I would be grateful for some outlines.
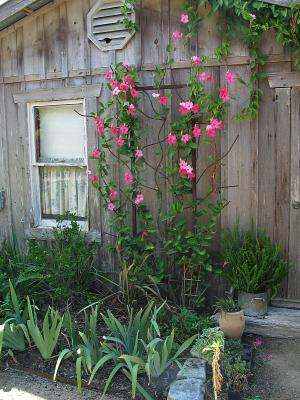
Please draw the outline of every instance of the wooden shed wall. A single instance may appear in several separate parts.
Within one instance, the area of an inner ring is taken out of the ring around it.
[[[48,5],[0,33],[0,188],[6,191],[6,208],[0,212],[0,238],[14,231],[18,237],[25,237],[32,221],[32,208],[30,196],[28,149],[28,134],[25,104],[14,104],[13,93],[41,88],[59,88],[104,82],[103,72],[116,60],[139,65],[145,84],[150,82],[151,71],[163,61],[164,51],[172,32],[178,28],[181,0],[143,0],[138,18],[141,29],[123,51],[102,52],[87,40],[86,16],[96,0],[54,0],[53,4]],[[237,100],[232,102],[225,129],[217,140],[220,153],[224,154],[239,134],[239,139],[220,170],[220,186],[237,186],[223,191],[230,203],[223,213],[219,227],[232,226],[238,217],[242,227],[249,226],[252,220],[282,244],[283,249],[293,260],[297,258],[293,247],[289,247],[290,229],[294,229],[297,238],[299,227],[290,225],[290,171],[291,149],[287,129],[290,125],[291,102],[289,89],[270,89],[267,81],[260,84],[265,93],[257,120],[249,122],[239,122],[233,117],[248,101],[247,89],[236,84]],[[212,60],[207,68],[214,77],[215,86],[223,83],[225,71],[229,68],[247,81],[249,74],[247,50],[236,41],[231,56],[223,63],[218,63],[213,54],[214,48],[220,43],[221,37],[216,28],[216,16],[212,19],[205,19],[200,28],[197,40],[191,45],[194,54],[211,56]],[[266,72],[289,72],[293,69],[289,52],[277,44],[272,35],[267,34],[261,46],[271,56],[265,68]],[[183,83],[190,65],[185,50],[178,43],[175,55],[175,66],[168,76],[169,82]],[[102,211],[95,198],[94,207],[91,211],[91,229],[108,232],[108,215]],[[292,278],[285,284],[283,296],[300,299],[300,272],[298,284],[292,283]],[[122,175],[121,167],[112,160],[114,176]],[[178,95],[173,91],[172,109],[176,112],[178,103]],[[149,129],[149,138],[154,134],[154,126],[145,121]],[[155,203],[149,192],[150,206],[155,210]],[[205,166],[207,155],[202,151],[202,159]],[[204,182],[200,182],[198,192],[203,191]],[[103,101],[107,94],[104,89],[101,96]],[[90,104],[90,111],[94,111],[96,104]],[[149,175],[147,178],[151,184],[153,177]],[[145,157],[156,157],[152,152]],[[95,135],[91,126],[89,135]],[[289,293],[289,283],[294,288]],[[297,265],[291,276],[297,272]],[[203,14],[207,14],[208,10],[203,9]]]

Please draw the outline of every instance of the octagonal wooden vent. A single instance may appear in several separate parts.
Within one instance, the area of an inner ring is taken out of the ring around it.
[[[134,32],[130,33],[126,28],[122,21],[123,17],[121,12],[122,0],[98,0],[95,5],[88,14],[87,18],[88,36],[91,41],[101,50],[106,51],[123,49],[134,34]],[[132,13],[129,17],[133,22],[135,19],[135,14],[133,10]]]

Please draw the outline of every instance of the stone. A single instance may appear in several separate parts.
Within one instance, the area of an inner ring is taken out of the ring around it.
[[[191,378],[189,379],[182,379],[174,381],[171,385],[169,391],[167,400],[203,400],[205,392],[205,383],[200,379]]]
[[[185,361],[183,368],[179,372],[177,376],[177,380],[184,379],[191,379],[189,378],[201,379],[204,383],[206,379],[206,370],[205,366],[206,364],[205,360],[197,358],[191,358]]]

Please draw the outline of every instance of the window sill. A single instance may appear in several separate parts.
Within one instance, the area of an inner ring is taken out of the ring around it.
[[[36,228],[31,228],[26,231],[26,239],[31,240],[53,240],[54,236],[53,235],[53,228],[48,227],[34,227]],[[87,242],[94,242],[101,243],[102,241],[102,237],[101,232],[97,231],[90,231],[85,233],[86,238]]]

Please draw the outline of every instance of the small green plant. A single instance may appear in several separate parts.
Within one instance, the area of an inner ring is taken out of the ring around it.
[[[49,360],[52,356],[57,344],[61,329],[63,321],[58,312],[59,311],[55,311],[49,307],[44,318],[41,332],[40,327],[39,329],[37,315],[30,302],[29,298],[27,298],[27,302],[29,319],[27,323],[28,330],[32,339],[34,343],[37,347],[41,355],[44,360]]]
[[[228,298],[220,299],[218,300],[215,305],[215,310],[219,312],[222,311],[229,313],[233,313],[237,312],[241,310],[241,308],[238,303],[231,298],[227,297]]]
[[[224,230],[223,243],[225,262],[224,272],[225,276],[231,285],[236,289],[251,293],[258,293],[263,292],[268,289],[272,289],[273,293],[275,293],[282,280],[287,274],[291,265],[280,256],[280,249],[278,245],[274,245],[269,237],[263,232],[257,230],[253,227],[245,233],[241,233],[238,224],[232,231],[228,230]]]
[[[221,363],[225,373],[229,386],[233,391],[237,392],[241,392],[247,388],[248,384],[249,366],[243,358],[243,346],[240,340],[236,339],[225,340],[225,347]]]
[[[207,349],[214,343],[219,343],[222,349],[224,349],[224,334],[219,327],[214,327],[216,328],[210,328],[203,330],[203,332],[199,337],[196,342],[192,350],[195,353],[197,353],[203,358],[211,364],[213,360],[213,351],[208,351]]]
[[[220,360],[224,350],[224,333],[217,327],[204,330],[197,340],[193,348],[193,352],[197,353],[203,358],[211,364],[213,372],[213,380],[214,396],[215,400],[217,400],[220,393],[223,379],[220,368]]]
[[[67,338],[70,338],[69,346],[60,352],[56,365],[53,378],[55,381],[61,363],[62,361],[71,357],[75,360],[77,387],[79,392],[81,392],[82,380],[82,368],[87,373],[91,373],[94,366],[103,355],[101,345],[97,333],[98,307],[94,307],[89,315],[86,310],[84,313],[85,315],[84,332],[77,333],[76,326],[68,309],[64,316],[64,327],[68,333]]]
[[[170,310],[165,306],[158,315],[158,321],[161,331],[162,338],[168,335],[170,331],[175,330],[175,338],[177,343],[182,343],[192,335],[201,334],[204,329],[211,328],[215,327],[216,324],[215,321],[204,315],[199,315],[191,310],[186,308],[182,308],[178,311]]]

